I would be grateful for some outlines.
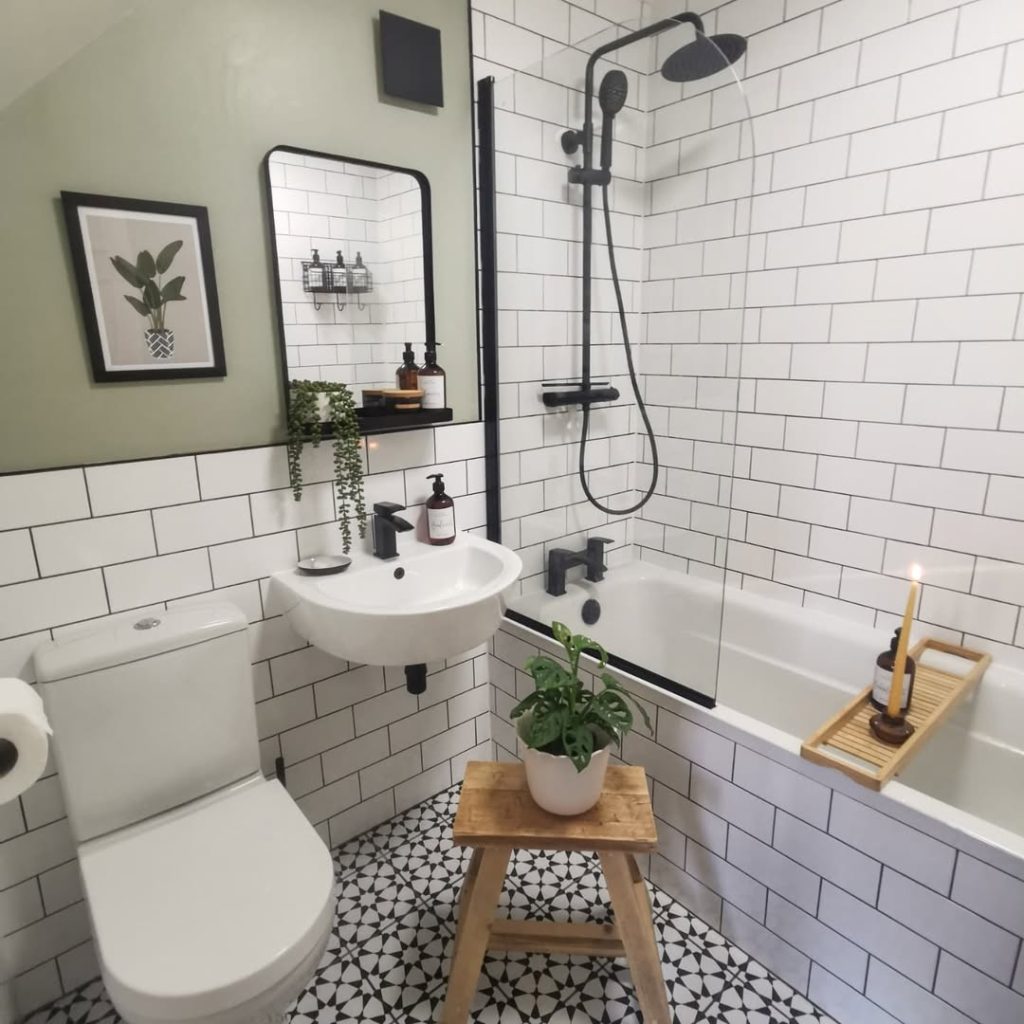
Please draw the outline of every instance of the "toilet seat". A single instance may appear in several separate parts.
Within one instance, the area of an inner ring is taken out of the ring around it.
[[[308,961],[324,943],[333,918],[333,863],[324,843],[281,786],[260,776],[125,830],[81,845],[79,856],[105,982],[115,1006],[129,1021],[188,1021],[214,1016],[234,1009],[279,986]]]

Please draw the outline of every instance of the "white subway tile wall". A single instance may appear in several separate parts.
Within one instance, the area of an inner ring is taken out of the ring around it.
[[[940,2],[691,3],[711,31],[736,31],[749,37],[748,54],[737,66],[753,115],[753,153],[742,102],[728,72],[682,88],[661,77],[660,62],[683,40],[683,29],[621,51],[631,95],[616,124],[612,222],[630,329],[664,469],[654,499],[635,516],[610,518],[586,505],[577,479],[579,412],[546,411],[539,402],[541,380],[580,373],[580,188],[568,185],[559,136],[582,119],[582,71],[588,51],[615,34],[606,22],[671,15],[679,4],[608,4],[586,16],[561,0],[543,8],[475,4],[476,71],[497,77],[503,472],[505,537],[525,555],[524,591],[539,588],[548,547],[579,544],[588,528],[614,537],[619,560],[634,553],[749,587],[818,606],[825,595],[833,612],[887,627],[898,610],[897,586],[921,549],[928,549],[921,622],[974,646],[1005,653],[1024,635],[1020,589],[1008,581],[1024,557],[1019,479],[1024,466],[1024,315],[1024,135],[1024,75],[1010,73],[1023,46],[1017,0],[946,0]],[[650,479],[651,453],[629,393],[599,209],[595,218],[594,367],[623,391],[623,401],[594,412],[587,462],[590,486],[607,504],[627,506]],[[566,6],[581,31],[563,51]],[[997,575],[983,571],[984,558],[998,560]],[[721,516],[731,506],[757,515]]]
[[[588,51],[616,35],[615,23],[641,17],[641,0],[621,0],[613,4],[548,0],[542,3],[473,3],[475,77],[496,76],[498,278],[503,526],[506,540],[524,559],[523,590],[537,589],[547,547],[579,544],[585,531],[597,528],[614,539],[618,558],[628,550],[633,523],[627,518],[610,518],[588,505],[576,475],[580,433],[579,412],[546,409],[541,402],[541,381],[578,379],[581,372],[579,345],[581,317],[579,187],[567,184],[566,172],[580,157],[565,155],[558,141],[562,132],[583,122],[582,73]],[[625,107],[615,119],[614,180],[610,190],[612,231],[631,339],[642,349],[641,279],[649,278],[649,298],[670,332],[669,319],[697,315],[674,311],[708,306],[706,294],[675,289],[676,263],[701,257],[702,239],[721,236],[720,221],[733,219],[733,201],[705,207],[706,184],[678,177],[678,138],[702,127],[711,109],[691,113],[679,106],[662,122],[644,113],[650,47],[645,43],[619,55],[630,88]],[[618,508],[633,502],[639,421],[634,410],[620,336],[598,190],[595,211],[593,354],[594,380],[611,382],[623,394],[619,402],[594,408],[586,457],[589,487],[601,500]],[[645,211],[644,146],[651,143],[645,159],[667,165],[662,177],[672,190],[662,195],[655,182],[653,205],[672,211],[663,226],[650,216],[651,228],[665,232],[665,249],[643,253],[641,225]],[[720,305],[729,304],[729,252],[717,249],[704,271],[691,263],[691,274],[707,273],[699,287],[716,289]],[[657,371],[668,385],[657,412],[667,434],[670,408],[694,405],[692,380],[689,395],[670,375],[671,348],[664,346],[665,366]],[[675,209],[692,201],[697,206],[677,234]],[[657,391],[659,377],[650,377],[648,387]],[[670,497],[666,476],[660,494]]]
[[[937,827],[908,817],[897,803],[730,726],[717,717],[668,694],[622,680],[646,706],[656,732],[651,738],[640,727],[626,739],[620,756],[627,763],[644,765],[650,777],[659,837],[659,850],[650,858],[649,877],[751,955],[809,997],[840,1024],[1012,1024],[1024,1020],[1024,864],[945,827],[935,836],[920,829]],[[491,643],[490,676],[495,699],[492,732],[499,759],[518,759],[518,741],[508,712],[530,683],[520,670],[527,657],[554,648],[520,627],[506,624]]]
[[[648,135],[662,148],[647,152],[646,209],[640,241],[653,272],[639,284],[646,331],[641,358],[650,403],[706,409],[708,372],[740,374],[733,507],[755,514],[733,517],[726,578],[735,585],[763,589],[765,579],[796,589],[785,596],[815,605],[819,593],[836,599],[831,608],[884,627],[899,608],[883,577],[905,578],[912,560],[926,565],[921,621],[977,647],[1003,652],[1022,636],[1017,569],[1024,559],[1018,479],[1024,472],[1024,424],[1012,386],[1020,381],[1024,334],[1021,310],[1024,173],[1019,173],[1024,81],[1004,71],[1024,33],[1016,0],[950,0],[937,4],[840,2],[766,5],[755,14],[741,1],[693,4],[713,33],[724,25],[749,37],[748,57],[736,68],[751,99],[756,170],[750,167],[749,148],[721,149],[718,134],[746,113],[727,74],[695,84],[679,98],[649,68]],[[736,315],[746,306],[742,335],[708,334],[703,325],[677,318],[666,331],[656,325],[665,281],[675,280],[677,296],[697,288],[693,309],[720,305],[707,283],[708,263],[734,276],[727,300]],[[721,207],[701,187],[673,191],[672,183],[697,170],[738,182],[736,221],[710,216]],[[715,503],[715,488],[699,486],[708,469],[692,463],[675,491],[667,478],[658,490],[697,503]],[[752,186],[750,257],[720,268],[718,249],[745,230],[742,206]],[[669,549],[667,532],[635,529],[632,538],[643,556]],[[702,440],[691,418],[659,416],[681,439]],[[711,343],[732,349],[743,338],[741,357],[727,352],[714,370],[700,350]],[[658,516],[653,503],[638,514],[672,526],[697,526]],[[705,224],[682,252],[683,224]],[[672,139],[679,140],[670,165],[660,155]],[[703,558],[696,547],[685,553],[691,567]],[[672,344],[672,360],[655,351]],[[674,45],[661,38],[658,57]]]
[[[31,679],[31,651],[52,636],[96,626],[112,615],[138,617],[177,603],[226,598],[248,617],[262,766],[271,775],[278,755],[284,757],[289,791],[325,840],[333,846],[458,780],[467,759],[491,757],[488,669],[485,647],[430,667],[426,693],[416,697],[406,692],[403,670],[351,665],[305,644],[266,599],[267,576],[293,565],[302,548],[341,552],[327,453],[311,451],[305,457],[306,492],[298,505],[290,493],[282,448],[275,447],[0,477],[0,565],[0,675]],[[25,1013],[98,974],[74,850],[53,766],[19,801],[0,808],[0,924],[19,1011]],[[422,516],[422,478],[435,468],[444,469],[461,529],[481,531],[485,520],[482,475],[466,469],[483,458],[483,430],[479,423],[367,439],[367,495],[407,504],[413,522]],[[437,467],[434,450],[448,461]]]

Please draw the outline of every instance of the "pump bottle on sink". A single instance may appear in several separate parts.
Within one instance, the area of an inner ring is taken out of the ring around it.
[[[427,478],[433,480],[433,494],[425,503],[427,518],[427,531],[429,543],[433,545],[446,545],[452,543],[456,536],[454,501],[445,491],[442,473],[429,474]]]

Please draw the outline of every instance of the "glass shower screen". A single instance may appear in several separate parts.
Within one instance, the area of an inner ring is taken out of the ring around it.
[[[526,568],[508,617],[543,633],[557,620],[605,645],[615,667],[708,706],[715,701],[729,530],[740,354],[744,331],[753,160],[747,101],[740,83],[745,39],[705,36],[693,24],[673,21],[612,28],[495,83],[496,235],[503,541],[518,550]]]

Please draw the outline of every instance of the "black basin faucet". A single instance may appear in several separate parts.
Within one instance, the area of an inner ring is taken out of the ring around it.
[[[589,537],[584,551],[575,552],[562,548],[551,549],[548,554],[547,593],[553,596],[559,596],[565,594],[565,583],[566,571],[574,566],[586,565],[586,579],[594,583],[603,580],[607,567],[604,563],[604,553],[605,545],[612,543],[612,539],[601,537]]]
[[[413,525],[395,513],[405,510],[405,506],[392,502],[378,502],[373,505],[372,534],[374,556],[384,560],[394,558],[398,555],[396,536],[397,532],[405,532],[413,529]]]

